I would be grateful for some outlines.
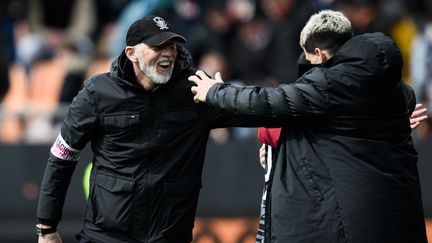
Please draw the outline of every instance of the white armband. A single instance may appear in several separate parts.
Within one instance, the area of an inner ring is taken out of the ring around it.
[[[50,151],[56,157],[63,160],[72,161],[78,161],[79,157],[80,150],[75,149],[68,145],[60,134],[59,134]]]

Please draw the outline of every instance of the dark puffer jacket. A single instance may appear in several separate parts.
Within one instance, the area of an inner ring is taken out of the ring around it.
[[[345,43],[330,60],[319,66],[313,66],[292,84],[282,85],[277,88],[237,87],[219,84],[211,88],[207,96],[207,102],[212,106],[237,115],[263,116],[284,121],[278,153],[274,158],[276,164],[273,168],[266,208],[270,217],[266,230],[266,242],[288,243],[327,243],[350,242],[363,243],[367,242],[388,243],[427,242],[417,166],[417,154],[413,146],[409,118],[415,104],[413,92],[401,82],[402,59],[399,50],[391,39],[380,33],[362,34]]]
[[[222,127],[241,124],[238,119],[234,122],[227,116],[202,104],[195,104],[190,89],[193,83],[186,79],[195,72],[189,68],[191,62],[190,55],[185,49],[179,47],[173,77],[167,84],[159,86],[151,92],[145,91],[135,80],[131,63],[123,53],[112,65],[111,72],[95,76],[85,82],[85,86],[75,98],[70,107],[59,136],[51,151],[41,189],[37,213],[37,217],[46,222],[56,222],[60,220],[66,192],[80,152],[89,141],[94,155],[90,186],[90,193],[85,218],[85,225],[81,235],[104,242],[166,242],[181,243],[190,241],[201,183],[201,177],[206,145],[210,129],[214,127]]]

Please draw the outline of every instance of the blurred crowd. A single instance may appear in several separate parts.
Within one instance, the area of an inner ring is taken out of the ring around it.
[[[400,47],[404,60],[403,79],[415,89],[418,100],[432,111],[432,82],[432,0],[426,0],[61,0],[0,0],[0,143],[51,143],[58,134],[58,129],[68,105],[80,89],[84,80],[95,73],[108,71],[111,62],[123,49],[127,27],[135,20],[145,15],[156,14],[166,18],[177,32],[187,38],[186,48],[192,53],[194,67],[202,69],[211,75],[220,70],[224,80],[237,85],[253,85],[272,86],[295,81],[297,72],[297,59],[302,51],[298,43],[301,30],[311,14],[323,9],[334,9],[342,11],[351,20],[356,34],[380,31],[392,37]],[[256,138],[256,128],[231,128],[212,130],[211,139],[221,144],[231,139]],[[420,139],[427,138],[431,132],[432,122],[423,124],[416,132],[416,137]]]

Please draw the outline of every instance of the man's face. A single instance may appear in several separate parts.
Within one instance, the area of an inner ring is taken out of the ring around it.
[[[140,70],[150,79],[155,83],[160,84],[164,84],[168,82],[171,77],[174,66],[174,62],[176,58],[177,52],[175,42],[171,41],[167,41],[167,42],[160,46],[155,47],[149,46],[143,43],[137,46],[135,51],[138,59]]]

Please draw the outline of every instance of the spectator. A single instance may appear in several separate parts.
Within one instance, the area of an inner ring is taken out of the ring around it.
[[[270,40],[265,51],[268,53],[268,57],[266,63],[268,69],[271,70],[268,74],[269,78],[277,84],[291,82],[296,79],[297,69],[297,59],[302,51],[298,44],[298,39],[302,26],[307,21],[307,17],[315,10],[310,0],[261,0],[261,5],[267,19],[270,30]]]

